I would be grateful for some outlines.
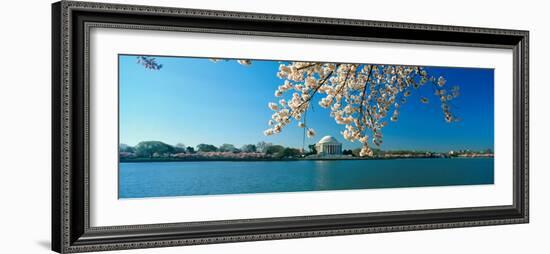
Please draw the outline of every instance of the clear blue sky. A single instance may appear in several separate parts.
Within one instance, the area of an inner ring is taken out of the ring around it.
[[[163,69],[156,71],[148,70],[136,63],[136,56],[119,55],[119,142],[134,146],[141,141],[159,140],[172,145],[179,143],[194,147],[200,143],[219,145],[229,143],[238,147],[263,141],[298,148],[302,147],[303,130],[292,123],[278,135],[266,137],[263,133],[273,112],[267,106],[268,102],[276,102],[274,92],[282,82],[276,75],[279,65],[278,61],[254,61],[248,68],[233,61],[214,63],[207,59],[176,57],[157,57],[157,61],[163,65]],[[444,151],[463,149],[493,149],[494,139],[494,69],[428,67],[428,72],[435,76],[444,75],[448,85],[460,85],[461,96],[454,100],[453,113],[460,117],[462,121],[450,124],[445,122],[439,103],[428,86],[414,91],[407,103],[401,108],[399,122],[391,122],[383,130],[384,137],[383,150],[394,150],[398,149]],[[344,144],[344,149],[360,147],[360,143],[346,142],[340,133],[344,126],[336,124],[329,114],[329,110],[321,108],[315,99],[314,110],[308,112],[308,125],[316,130],[317,136],[306,140],[306,145],[315,143],[325,135],[332,135]],[[430,104],[419,103],[420,95],[430,98]]]

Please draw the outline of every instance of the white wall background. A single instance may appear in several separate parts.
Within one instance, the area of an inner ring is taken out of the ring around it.
[[[348,18],[500,28],[527,29],[531,31],[531,123],[531,224],[362,235],[241,243],[126,251],[121,253],[292,253],[302,252],[331,253],[345,252],[350,253],[509,253],[515,252],[536,253],[548,253],[548,231],[550,224],[550,200],[547,196],[550,191],[548,164],[545,160],[546,146],[550,141],[549,124],[546,113],[550,105],[547,98],[549,91],[547,73],[550,42],[550,33],[547,26],[549,6],[543,1],[488,1],[470,0],[448,1],[424,0],[362,1],[340,0],[336,1],[284,0],[271,1],[221,0],[190,0],[186,1],[164,0],[119,0],[114,2],[225,10]],[[0,120],[0,191],[1,199],[0,220],[0,253],[48,253],[50,241],[50,22],[50,1],[25,0],[3,2],[0,18]]]

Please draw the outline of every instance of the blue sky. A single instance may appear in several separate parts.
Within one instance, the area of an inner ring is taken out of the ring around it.
[[[228,142],[238,147],[263,141],[298,148],[302,147],[303,130],[294,124],[287,126],[280,134],[266,137],[263,133],[273,112],[266,106],[270,101],[276,102],[274,92],[282,82],[276,75],[279,65],[277,61],[253,61],[252,66],[243,66],[234,61],[224,61],[215,63],[203,58],[167,57],[155,57],[164,67],[157,71],[148,70],[136,63],[136,56],[119,55],[119,142],[134,146],[141,141],[159,140],[169,144],[183,143],[193,147],[201,143],[220,145]],[[449,124],[445,122],[440,106],[429,87],[414,90],[407,103],[401,108],[398,122],[391,122],[383,130],[384,142],[380,148],[384,150],[394,150],[398,149],[444,151],[463,149],[479,150],[494,147],[494,71],[490,69],[429,67],[427,71],[434,76],[445,76],[448,86],[459,85],[461,90],[460,96],[453,101],[453,111],[462,121]],[[307,124],[316,130],[317,135],[310,139],[306,138],[306,145],[315,143],[325,135],[332,135],[345,144],[343,149],[358,148],[360,144],[345,141],[339,132],[343,130],[343,125],[338,125],[329,115],[329,110],[319,107],[316,99],[313,110],[307,113]],[[430,104],[419,103],[420,95],[430,98]]]

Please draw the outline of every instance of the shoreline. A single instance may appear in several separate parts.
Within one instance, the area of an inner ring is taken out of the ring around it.
[[[361,160],[387,160],[410,159],[475,159],[494,158],[494,156],[481,156],[477,157],[387,157],[365,158],[352,157],[352,158],[314,158],[309,159],[307,158],[298,158],[276,159],[269,158],[263,159],[230,159],[226,158],[212,159],[176,159],[172,158],[150,159],[119,159],[119,163],[136,163],[159,162],[261,162],[259,161],[268,162],[280,162],[303,161],[338,161]]]

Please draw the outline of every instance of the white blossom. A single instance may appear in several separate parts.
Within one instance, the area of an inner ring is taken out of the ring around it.
[[[270,136],[274,134],[273,129],[268,129],[264,131],[264,135],[266,136]]]
[[[271,101],[268,105],[271,110],[275,111],[279,110],[279,108],[277,104],[272,102]]]
[[[438,86],[443,87],[445,85],[446,81],[444,77],[439,77],[437,82]]]
[[[242,65],[248,66],[251,65],[251,60],[237,60],[238,63]]]
[[[306,130],[306,133],[307,137],[311,138],[311,137],[315,136],[315,131],[311,128],[310,128]]]

